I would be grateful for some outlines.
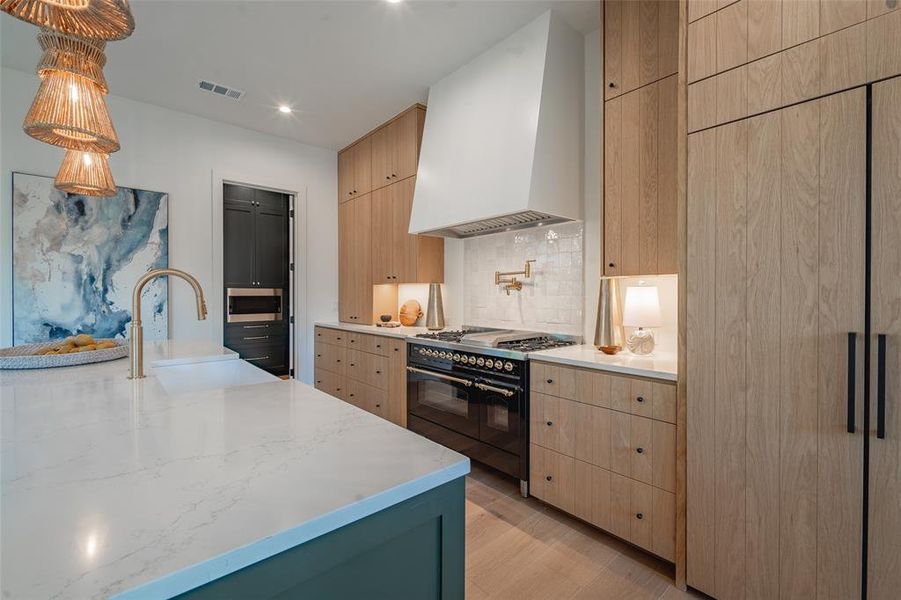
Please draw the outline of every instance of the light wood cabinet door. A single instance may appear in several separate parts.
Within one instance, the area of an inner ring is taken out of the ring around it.
[[[678,69],[678,3],[667,0],[612,0],[604,3],[604,98],[608,100],[676,73]]]
[[[338,153],[337,158],[338,186],[338,198],[340,204],[353,198],[354,178],[353,149],[349,148]]]
[[[377,129],[370,135],[371,141],[371,190],[375,191],[391,183],[391,161],[389,154],[388,126]]]
[[[874,376],[871,397],[876,400],[873,412],[877,426],[876,435],[870,434],[869,553],[868,579],[871,598],[887,598],[896,596],[901,586],[901,277],[901,241],[898,236],[901,228],[901,118],[897,109],[901,98],[901,77],[873,85],[873,175],[872,179],[873,225],[873,257],[872,261],[873,301],[872,315]],[[880,386],[880,372],[885,373]]]
[[[530,493],[540,499],[569,513],[573,513],[575,486],[575,459],[537,445],[532,444],[530,448]]]
[[[339,321],[355,323],[371,324],[373,319],[372,309],[371,231],[371,200],[368,194],[339,205]]]
[[[371,274],[373,285],[392,283],[392,276],[394,269],[394,249],[393,238],[397,227],[393,208],[394,202],[392,192],[393,188],[389,186],[377,189],[371,193],[372,203],[372,244],[371,251],[372,259],[371,263],[372,269]]]
[[[395,153],[394,168],[391,174],[395,181],[403,180],[416,174],[418,165],[419,151],[424,123],[425,110],[417,107],[405,113],[395,121]]]
[[[673,75],[605,103],[604,274],[609,276],[672,273],[677,272],[676,249],[676,170],[675,153],[677,146],[677,76]]]
[[[862,436],[848,433],[849,332],[863,332],[866,167],[866,101],[864,89],[855,89],[688,136],[687,361],[687,575],[689,585],[716,597],[856,597],[860,588],[861,489]],[[851,364],[857,383],[863,380],[862,369]],[[861,400],[860,382],[851,391]],[[855,420],[860,423],[858,399]]]
[[[371,191],[371,139],[368,135],[353,146],[353,190],[354,196],[363,196]]]

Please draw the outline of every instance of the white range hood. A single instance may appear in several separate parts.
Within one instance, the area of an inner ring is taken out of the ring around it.
[[[584,85],[583,38],[550,10],[491,49],[432,86],[430,90],[409,232],[450,237],[467,237],[535,225],[581,219],[581,188]]]

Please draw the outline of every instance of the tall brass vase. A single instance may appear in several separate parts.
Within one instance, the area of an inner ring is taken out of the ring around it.
[[[605,277],[600,280],[600,288],[594,345],[600,351],[610,355],[616,354],[622,350],[625,338],[622,323],[622,311],[619,292],[619,284],[617,279]]]

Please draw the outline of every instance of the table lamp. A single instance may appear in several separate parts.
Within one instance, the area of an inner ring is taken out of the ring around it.
[[[635,286],[627,287],[623,313],[623,325],[636,328],[630,335],[627,341],[627,347],[634,355],[648,355],[652,353],[655,345],[653,334],[645,328],[658,327],[662,326],[658,290],[657,286]]]

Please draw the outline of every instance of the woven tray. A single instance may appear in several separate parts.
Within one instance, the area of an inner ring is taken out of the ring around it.
[[[59,344],[61,340],[52,342],[23,345],[0,349],[0,370],[19,369],[34,369],[73,366],[113,360],[123,358],[128,355],[128,347],[114,340],[119,345],[115,347],[91,351],[56,355],[33,355],[36,351]]]

